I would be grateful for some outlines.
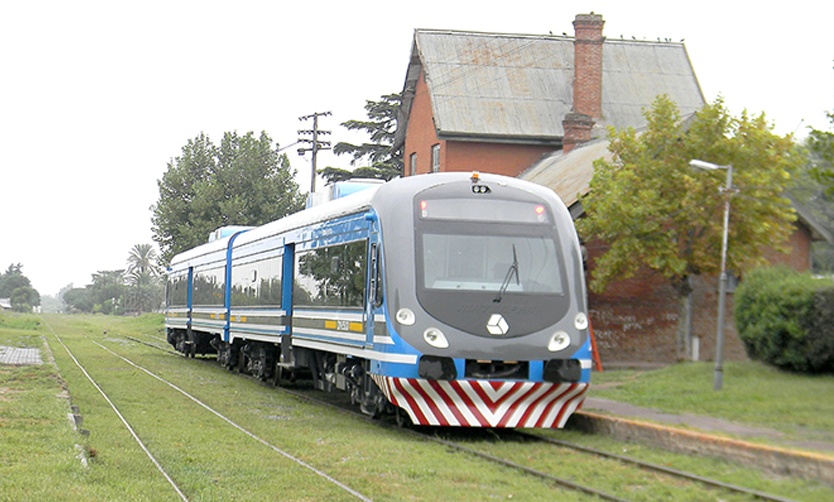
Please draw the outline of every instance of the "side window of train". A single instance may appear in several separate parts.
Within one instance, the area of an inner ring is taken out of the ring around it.
[[[282,280],[281,273],[282,262],[280,254],[245,263],[235,264],[232,269],[232,282],[231,287],[232,303],[237,306],[272,306],[281,305]]]
[[[383,302],[382,268],[380,258],[380,249],[378,243],[373,243],[371,249],[371,280],[372,296],[371,300],[374,307],[380,307]]]
[[[365,298],[365,282],[367,266],[367,241],[363,240],[300,252],[296,255],[295,272],[294,301],[296,305],[319,307],[363,307]]]
[[[187,275],[179,275],[170,278],[167,284],[168,305],[176,306],[185,306],[187,303]]]

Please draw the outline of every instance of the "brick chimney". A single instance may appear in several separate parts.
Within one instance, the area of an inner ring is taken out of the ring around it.
[[[602,33],[604,22],[601,15],[592,13],[588,14],[581,14],[577,15],[573,24],[575,29],[574,52],[573,113],[567,115],[563,121],[564,134],[563,151],[567,153],[578,144],[591,139],[591,132],[594,121],[602,117],[601,107],[602,95],[602,63],[603,37]]]
[[[562,142],[562,150],[565,154],[569,152],[577,146],[582,143],[590,140],[594,122],[593,118],[588,115],[576,113],[568,113],[563,120],[563,126],[564,134]]]

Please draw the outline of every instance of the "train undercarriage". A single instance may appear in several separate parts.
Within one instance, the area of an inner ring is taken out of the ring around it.
[[[208,356],[215,355],[219,365],[227,370],[249,375],[265,382],[271,382],[273,386],[291,386],[300,381],[311,381],[314,388],[326,392],[346,392],[352,405],[358,405],[364,414],[376,418],[391,414],[403,426],[409,420],[407,415],[388,401],[369,375],[367,360],[301,347],[293,347],[289,355],[282,356],[280,343],[272,343],[236,338],[231,343],[223,341],[220,336],[191,330],[169,329],[166,341],[185,357]]]

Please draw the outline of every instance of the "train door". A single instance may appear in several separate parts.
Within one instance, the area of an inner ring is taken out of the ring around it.
[[[284,246],[282,269],[282,284],[281,305],[284,315],[283,328],[280,343],[280,352],[278,368],[294,366],[294,361],[292,346],[293,322],[293,290],[295,279],[294,275],[295,265],[295,244],[291,243]]]
[[[193,298],[194,276],[194,266],[188,267],[186,297],[186,332],[188,341],[193,341],[192,327],[193,309]]]

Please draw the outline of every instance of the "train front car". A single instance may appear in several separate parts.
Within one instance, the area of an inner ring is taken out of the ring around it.
[[[513,178],[486,174],[439,173],[396,180],[380,188],[373,201],[382,228],[387,315],[392,337],[418,352],[414,364],[373,361],[369,372],[388,400],[419,425],[497,427],[561,427],[583,401],[590,380],[591,353],[582,257],[572,220],[562,201],[549,189]],[[396,343],[387,350],[398,350]]]

